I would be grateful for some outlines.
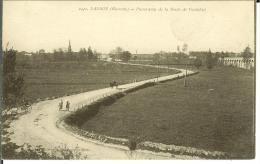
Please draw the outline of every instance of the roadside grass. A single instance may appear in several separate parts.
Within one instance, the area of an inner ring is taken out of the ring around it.
[[[46,149],[41,146],[42,145],[36,146],[34,147],[27,143],[22,145],[23,146],[19,146],[14,143],[10,142],[7,143],[3,144],[2,145],[2,152],[3,159],[7,159],[9,160],[13,159],[16,160],[20,159],[25,160],[27,159],[32,160],[32,159],[37,160],[43,159],[44,160],[51,160],[49,159],[56,160],[72,160],[72,159],[76,160],[83,159],[87,159],[87,155],[83,155],[82,150],[81,150],[77,147],[74,149],[69,148],[65,145],[59,146],[52,149]]]
[[[57,97],[67,95],[98,89],[102,88],[109,87],[109,83],[115,80],[120,84],[124,84],[132,82],[135,80],[139,81],[165,75],[177,73],[177,71],[173,70],[159,69],[159,74],[157,68],[138,66],[123,65],[121,64],[99,61],[97,62],[56,62],[40,63],[36,65],[22,65],[18,63],[16,70],[24,74],[25,86],[25,98],[32,102],[38,99]]]
[[[201,69],[198,75],[188,77],[188,83],[187,87],[183,87],[183,80],[171,81],[131,93],[127,96],[123,97],[110,106],[101,107],[95,117],[89,118],[86,122],[81,125],[82,129],[109,136],[130,139],[134,137],[140,138],[144,141],[160,142],[166,144],[176,144],[174,145],[193,147],[213,151],[222,151],[227,153],[229,158],[238,159],[248,159],[254,157],[254,73],[251,71],[229,67],[217,67],[211,70]]]
[[[51,98],[83,92],[102,88],[109,87],[109,83],[115,80],[120,84],[129,83],[135,81],[139,81],[165,75],[178,73],[178,71],[153,68],[149,67],[124,65],[115,63],[101,62],[103,61],[93,62],[69,62],[52,62],[33,64],[22,64],[18,62],[16,69],[17,73],[21,73],[24,75],[25,85],[25,90],[24,97],[31,102],[33,102],[39,99]],[[77,147],[72,150],[65,145],[62,147],[56,147],[51,150],[46,149],[40,146],[34,147],[27,143],[21,146],[16,145],[10,141],[8,129],[12,120],[16,119],[20,116],[17,114],[5,115],[1,122],[3,126],[3,134],[1,143],[3,152],[3,158],[8,159],[85,159],[88,157],[80,152]],[[114,98],[106,100],[109,101],[115,101]],[[85,122],[81,120],[81,124]]]

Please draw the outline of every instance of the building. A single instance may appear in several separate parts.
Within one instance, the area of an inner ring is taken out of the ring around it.
[[[32,53],[26,53],[23,55],[28,56],[32,56]]]
[[[98,56],[99,60],[106,61],[112,61],[112,58],[108,56],[110,55],[105,54],[101,54],[100,56],[99,54],[99,58]]]
[[[71,55],[72,54],[72,50],[70,40],[69,40],[68,53],[69,54]]]
[[[226,57],[222,58],[219,58],[219,63],[224,65],[227,66],[232,66],[245,69],[250,69],[254,68],[254,58],[245,59],[242,57]]]

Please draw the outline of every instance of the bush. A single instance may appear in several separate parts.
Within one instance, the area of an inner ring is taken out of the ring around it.
[[[23,97],[24,91],[24,78],[22,74],[18,75],[17,74],[15,68],[16,70],[16,59],[17,51],[12,49],[11,49],[3,52],[3,89],[3,102],[5,106],[5,108],[11,108],[20,103],[19,100]]]
[[[79,127],[81,125],[88,120],[96,115],[99,111],[101,106],[105,106],[113,104],[116,100],[124,96],[124,94],[123,93],[119,93],[114,95],[106,97],[100,100],[82,108],[73,113],[65,118],[65,123],[69,124],[70,125]]]
[[[202,66],[202,60],[200,59],[195,59],[194,62],[194,66],[198,69],[200,69],[198,68]]]
[[[136,150],[137,145],[137,141],[133,139],[130,139],[129,142],[128,146],[130,151],[132,151]]]
[[[34,147],[28,144],[25,144],[21,146],[17,146],[15,143],[10,142],[2,145],[2,150],[3,154],[2,154],[4,159],[59,159],[63,160],[76,159],[83,159],[87,158],[87,156],[83,156],[78,148],[71,150],[65,145],[57,147],[52,148],[54,149],[49,150],[44,148],[40,145]]]

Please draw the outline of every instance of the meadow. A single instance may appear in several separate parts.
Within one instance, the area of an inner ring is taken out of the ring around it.
[[[226,152],[230,158],[234,158],[245,159],[254,157],[254,72],[246,70],[230,67],[215,67],[213,70],[201,69],[199,74],[187,78],[188,83],[187,87],[183,87],[183,79],[161,83],[155,86],[133,92],[119,99],[109,106],[104,106],[100,108],[98,113],[93,117],[88,118],[81,126],[82,129],[99,134],[122,138],[138,138],[144,141],[150,141],[205,149],[206,150]]]
[[[139,81],[160,76],[177,73],[179,71],[173,70],[169,70],[153,68],[149,67],[124,65],[115,63],[110,63],[101,61],[85,62],[73,62],[66,61],[62,62],[45,62],[21,64],[19,63],[17,64],[16,71],[24,75],[25,88],[24,86],[24,98],[32,102],[40,98],[42,99],[46,98],[57,97],[82,92],[109,87],[109,82],[115,81],[120,84],[124,84],[132,82],[135,80]]]

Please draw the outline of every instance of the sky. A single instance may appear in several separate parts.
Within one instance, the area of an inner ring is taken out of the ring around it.
[[[3,48],[9,41],[9,45],[20,51],[36,51],[40,49],[44,49],[50,52],[54,49],[62,48],[66,48],[70,39],[73,51],[77,51],[81,48],[91,47],[101,53],[107,53],[118,46],[133,53],[153,53],[161,51],[176,51],[178,45],[188,44],[188,50],[191,51],[209,50],[214,51],[226,51],[241,52],[248,45],[254,50],[254,1],[215,1],[211,2],[201,1],[193,2],[167,1],[161,2],[157,1],[139,2],[124,1],[126,2],[74,1],[65,1],[61,2],[55,1],[3,1]],[[95,7],[103,7],[107,10],[90,10]],[[156,9],[156,11],[147,11],[148,8]]]

